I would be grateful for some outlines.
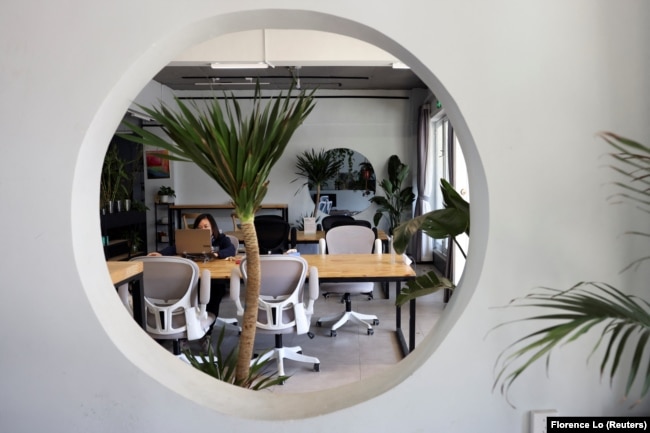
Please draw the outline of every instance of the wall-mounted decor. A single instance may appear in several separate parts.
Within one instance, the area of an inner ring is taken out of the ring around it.
[[[146,152],[147,179],[165,179],[170,178],[170,166],[169,159],[163,156],[168,154],[168,150],[152,150]]]

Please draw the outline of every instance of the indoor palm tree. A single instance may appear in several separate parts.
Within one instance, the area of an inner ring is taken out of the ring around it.
[[[320,199],[320,193],[322,185],[329,180],[337,177],[343,162],[335,156],[333,152],[322,149],[317,152],[313,149],[306,150],[297,156],[297,161],[296,166],[297,170],[296,174],[307,179],[306,183],[303,186],[307,185],[309,189],[315,188],[316,192],[315,207],[311,217],[317,217],[318,207]]]
[[[600,366],[600,376],[609,376],[610,382],[618,372],[625,352],[632,351],[625,391],[626,398],[636,380],[642,380],[642,385],[637,402],[647,394],[650,388],[650,363],[648,359],[650,334],[650,304],[645,300],[622,292],[609,284],[596,282],[580,282],[565,290],[545,288],[537,289],[527,296],[513,301],[515,306],[542,308],[549,312],[505,323],[500,326],[532,320],[545,322],[544,327],[517,340],[503,351],[498,360],[494,388],[498,387],[503,395],[507,397],[508,390],[515,380],[531,365],[541,359],[545,359],[547,367],[553,348],[576,340],[600,328],[600,335],[595,344],[590,357],[602,343],[605,347]],[[629,202],[644,213],[650,213],[650,147],[612,133],[600,133],[601,137],[615,149],[610,155],[614,159],[611,167],[625,178],[628,182],[614,182],[621,191],[611,197],[617,202]],[[648,260],[650,255],[636,260],[624,269],[635,268]],[[631,230],[628,234],[648,238],[650,234]]]
[[[136,134],[124,136],[125,138],[147,145],[168,150],[170,159],[193,162],[220,185],[231,199],[241,224],[248,262],[248,278],[236,376],[237,382],[243,382],[248,377],[250,361],[252,357],[257,317],[257,301],[260,289],[260,272],[259,251],[254,223],[254,216],[267,192],[269,173],[284,151],[291,137],[314,107],[314,91],[307,93],[303,91],[292,98],[293,86],[286,95],[280,94],[263,105],[259,83],[256,87],[252,110],[248,117],[244,114],[236,98],[231,94],[223,100],[224,109],[217,97],[203,110],[195,104],[189,106],[176,97],[176,109],[171,109],[164,104],[152,109],[140,106],[153,120],[160,124],[167,137],[163,138],[133,124],[127,124]]]

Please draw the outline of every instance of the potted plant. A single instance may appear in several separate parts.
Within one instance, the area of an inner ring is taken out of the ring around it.
[[[203,109],[195,105],[191,108],[180,99],[175,98],[176,108],[172,109],[163,104],[158,108],[139,107],[160,125],[166,137],[161,137],[131,122],[124,122],[135,134],[123,135],[127,140],[168,150],[170,159],[194,162],[220,186],[230,197],[241,223],[248,261],[248,280],[245,303],[246,307],[243,319],[236,369],[236,383],[243,383],[249,375],[257,322],[257,303],[261,283],[259,249],[254,223],[255,212],[259,209],[267,192],[269,172],[282,155],[292,135],[312,110],[315,104],[314,93],[301,90],[298,95],[293,95],[293,84],[286,95],[282,93],[271,98],[264,105],[258,81],[255,89],[250,116],[244,115],[236,98],[231,94],[222,101],[216,98]]]
[[[384,191],[384,196],[374,196],[369,199],[371,203],[375,203],[379,206],[374,216],[374,223],[376,227],[385,213],[389,220],[389,233],[392,234],[396,226],[400,224],[403,214],[412,204],[415,198],[411,185],[403,188],[402,184],[408,175],[409,171],[409,167],[405,164],[403,164],[397,155],[392,155],[388,161],[388,179],[383,179],[379,185]]]
[[[176,197],[175,192],[172,187],[168,186],[161,186],[159,189],[157,194],[159,198],[159,202],[161,203],[165,203],[172,202],[174,197]]]
[[[100,207],[104,214],[107,209],[109,213],[113,213],[116,200],[122,198],[128,194],[126,183],[128,179],[128,175],[126,171],[126,163],[120,156],[116,145],[110,144],[103,162],[100,183]]]
[[[343,162],[334,152],[322,149],[318,151],[312,150],[306,150],[297,156],[296,166],[297,170],[296,174],[306,179],[306,181],[301,187],[307,186],[309,189],[316,189],[316,197],[314,209],[310,217],[316,218],[318,211],[318,204],[320,200],[320,193],[322,185],[330,179],[336,178],[339,172]]]

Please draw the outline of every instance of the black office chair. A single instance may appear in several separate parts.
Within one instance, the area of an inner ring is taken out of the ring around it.
[[[261,254],[281,254],[288,249],[290,226],[282,217],[275,215],[261,215],[255,217],[254,222],[257,235],[259,249]]]
[[[333,224],[340,222],[349,222],[354,223],[355,219],[351,216],[347,215],[330,215],[325,217],[324,217],[321,223],[322,228],[325,232],[332,228]]]

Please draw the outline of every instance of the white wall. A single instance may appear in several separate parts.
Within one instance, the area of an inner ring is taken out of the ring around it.
[[[494,309],[535,286],[565,287],[581,279],[605,280],[628,290],[650,279],[647,270],[619,276],[623,264],[643,253],[641,245],[618,235],[629,228],[647,229],[648,222],[629,209],[605,204],[605,184],[612,178],[599,157],[608,149],[593,136],[597,130],[611,130],[648,142],[650,60],[647,53],[649,5],[643,0],[622,3],[603,0],[472,1],[466,0],[411,1],[394,8],[369,0],[309,3],[293,0],[188,1],[47,2],[6,0],[0,14],[0,51],[6,60],[0,70],[3,93],[0,103],[3,156],[0,160],[0,196],[3,206],[0,234],[6,252],[0,264],[3,351],[0,357],[0,430],[15,432],[54,431],[128,432],[215,429],[227,431],[391,431],[500,432],[526,431],[527,410],[552,407],[567,415],[630,415],[650,412],[648,400],[631,410],[620,401],[621,383],[599,384],[597,365],[583,366],[590,343],[580,343],[556,353],[548,380],[541,366],[520,379],[512,391],[513,410],[492,387],[494,361],[501,350],[524,331],[519,326],[484,336],[488,330],[517,312]],[[303,395],[273,396],[229,387],[178,363],[129,322],[111,287],[102,257],[97,200],[101,162],[110,138],[130,102],[160,68],[186,48],[221,33],[264,27],[297,27],[340,32],[377,45],[411,65],[439,97],[459,131],[469,166],[472,197],[472,245],[465,275],[438,328],[413,354],[383,375],[337,391]],[[15,222],[30,232],[27,241]],[[10,220],[8,209],[21,215]]]

